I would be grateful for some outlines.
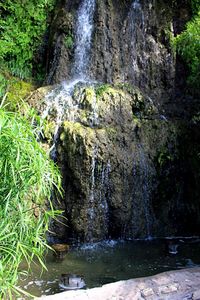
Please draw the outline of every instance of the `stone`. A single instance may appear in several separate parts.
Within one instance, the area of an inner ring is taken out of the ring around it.
[[[79,104],[75,112],[75,120],[70,120],[70,110],[63,116],[64,120],[59,130],[60,135],[57,141],[57,160],[63,175],[64,198],[55,205],[58,209],[62,207],[68,220],[66,226],[54,222],[52,230],[62,241],[72,233],[82,241],[98,241],[109,237],[138,238],[144,238],[149,235],[160,236],[175,235],[179,225],[176,216],[181,215],[176,204],[176,192],[171,193],[174,185],[172,184],[174,175],[175,165],[178,155],[177,140],[185,128],[185,124],[160,119],[158,109],[139,89],[131,85],[122,84],[114,86],[106,84],[96,84],[92,85],[80,83],[75,86],[71,101]],[[55,126],[56,111],[54,109],[48,116],[44,131],[44,140],[51,145],[54,134]],[[44,107],[45,90],[49,91],[50,87],[44,88],[35,93],[42,98],[37,100],[37,111],[42,111]],[[166,200],[168,193],[174,195],[169,204]],[[186,203],[182,203],[186,209],[182,214],[186,214],[187,208]],[[166,180],[172,182],[166,188]],[[59,91],[61,87],[57,86],[55,91]],[[186,219],[181,217],[180,224]],[[167,169],[170,162],[171,170]],[[172,211],[174,217],[170,218]]]
[[[161,286],[158,288],[159,293],[163,294],[174,293],[172,292],[177,292],[178,288],[178,284],[167,284],[169,285]]]
[[[142,289],[141,294],[144,298],[145,297],[153,296],[154,294],[154,292],[152,288],[147,288],[143,290]]]
[[[66,255],[69,250],[69,245],[67,244],[55,244],[51,245],[51,247],[54,251],[54,256],[55,254],[56,258],[63,259]]]
[[[193,300],[200,300],[200,291],[198,288],[198,290],[193,292],[192,299]]]
[[[140,299],[153,300],[199,300],[200,291],[199,289],[200,281],[198,277],[193,275],[199,274],[200,268],[195,268],[193,269],[188,269],[176,271],[171,271],[144,278],[132,279],[125,281],[121,281],[101,286],[103,287],[96,288],[80,291],[71,291],[53,295],[51,296],[46,296],[36,299],[57,300],[102,300],[100,299],[109,300],[113,299],[118,300],[142,300]],[[168,285],[169,289],[167,293],[160,294],[155,291],[164,286],[159,285],[159,278],[161,278],[160,282],[162,282],[167,278],[170,282]],[[183,278],[186,280],[190,278],[192,275],[196,278],[193,282],[190,288],[182,282]],[[139,288],[141,285],[142,289]],[[178,288],[177,283],[180,288]]]

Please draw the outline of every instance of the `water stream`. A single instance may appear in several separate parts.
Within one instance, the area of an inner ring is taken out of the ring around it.
[[[86,80],[88,80],[89,75],[88,73],[90,57],[91,44],[91,40],[93,29],[93,20],[95,9],[95,4],[96,0],[84,0],[81,4],[79,9],[78,12],[78,17],[76,27],[76,38],[75,47],[74,64],[72,70],[72,76],[73,78],[77,78],[81,81]]]
[[[143,55],[143,51],[145,48],[145,34],[146,30],[144,13],[141,5],[140,0],[134,0],[132,4],[131,9],[128,16],[128,34],[131,38],[130,39],[130,50],[131,60],[130,62],[132,66],[131,77],[133,81],[137,86],[138,82],[138,79],[140,70],[139,66],[139,62],[140,56],[139,58],[138,54]],[[143,62],[145,62],[145,57],[142,57]]]
[[[140,230],[141,223],[137,224],[138,218],[136,214],[138,204],[139,202],[139,214],[140,212],[139,219],[143,219],[144,229],[146,239],[151,239],[152,235],[152,228],[154,217],[152,209],[152,205],[151,201],[153,172],[152,166],[148,155],[145,151],[143,146],[141,143],[137,143],[136,148],[134,155],[133,162],[133,205],[132,207],[133,211],[133,215],[132,219],[133,223],[133,231],[137,231]]]
[[[42,114],[42,118],[45,118],[49,115],[53,115],[56,125],[54,136],[55,145],[58,135],[58,130],[61,124],[64,119],[71,121],[76,121],[77,113],[79,104],[73,97],[73,92],[75,87],[78,82],[84,82],[89,81],[89,65],[90,57],[91,41],[93,29],[93,20],[95,8],[95,0],[83,0],[78,10],[77,15],[76,27],[75,40],[75,50],[74,61],[71,72],[71,80],[68,82],[63,82],[60,86],[56,88],[50,93],[46,97],[46,106]]]

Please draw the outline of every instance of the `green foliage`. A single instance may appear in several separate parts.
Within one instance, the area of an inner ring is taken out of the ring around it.
[[[158,154],[157,159],[158,165],[161,167],[168,162],[172,162],[175,158],[175,152],[173,157],[172,155],[167,148],[167,147],[162,149],[161,150]]]
[[[200,0],[191,0],[192,9],[193,13],[194,14],[198,13],[198,12],[200,9]]]
[[[193,5],[193,9],[198,13],[193,17],[193,19],[187,23],[185,31],[183,32],[175,38],[175,44],[177,48],[178,54],[179,52],[187,64],[189,68],[190,73],[189,75],[188,82],[189,84],[197,89],[199,89],[200,85],[200,2],[199,0],[197,1],[192,1]]]
[[[96,87],[96,93],[97,97],[100,97],[111,88],[111,85],[109,84],[103,84],[101,85]]]
[[[44,268],[43,255],[47,246],[45,242],[45,232],[47,231],[50,218],[56,216],[58,212],[54,212],[50,199],[52,188],[56,188],[59,193],[60,189],[60,176],[58,171],[53,163],[48,157],[37,141],[37,130],[28,122],[26,118],[15,113],[4,111],[6,110],[0,107],[0,220],[0,299],[12,299],[13,292],[19,293],[20,291],[16,285],[20,275],[24,273],[20,268],[20,264],[24,259],[27,263],[27,268],[29,268],[32,261],[36,259]],[[44,209],[48,198],[48,209]],[[34,125],[36,121],[32,118]]]
[[[7,86],[7,81],[6,77],[2,74],[0,72],[0,98],[1,98],[5,95]]]
[[[194,125],[195,123],[195,125],[200,123],[200,112],[197,112],[192,118],[191,120]]]
[[[73,36],[71,35],[67,35],[65,38],[64,42],[66,47],[69,49],[72,49],[74,45],[74,43]]]
[[[23,78],[27,78],[31,76],[32,70],[32,63],[35,52],[41,42],[42,35],[43,35],[47,26],[47,18],[49,13],[53,8],[56,0],[32,0],[28,1],[20,0],[5,0],[0,3],[0,12],[1,16],[0,21],[0,61],[9,68],[13,75]]]

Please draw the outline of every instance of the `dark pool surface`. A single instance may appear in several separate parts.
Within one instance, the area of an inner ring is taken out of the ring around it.
[[[32,266],[32,275],[27,279],[21,282],[21,287],[36,296],[47,295],[63,291],[58,286],[60,275],[63,273],[71,273],[78,274],[83,276],[88,288],[96,287],[108,283],[120,280],[124,280],[139,277],[143,277],[156,274],[165,271],[197,266],[200,265],[200,243],[193,239],[183,239],[179,238],[178,254],[172,255],[167,252],[166,240],[136,241],[125,242],[123,241],[110,241],[94,244],[84,245],[80,247],[76,247],[72,248],[63,261],[57,261],[51,252],[47,255],[46,260],[48,271],[45,271],[41,274],[39,266]]]

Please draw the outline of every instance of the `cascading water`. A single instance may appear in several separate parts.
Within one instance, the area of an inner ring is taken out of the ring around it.
[[[151,168],[149,160],[141,144],[137,144],[134,162],[133,171],[133,182],[135,183],[134,190],[133,199],[134,203],[141,203],[140,206],[141,206],[140,211],[142,211],[144,223],[144,229],[146,233],[146,239],[150,239],[152,235],[152,231],[153,217],[151,201],[152,183],[152,168]],[[133,210],[135,210],[135,208],[133,205]]]
[[[76,121],[77,112],[79,103],[73,97],[73,93],[75,85],[79,82],[84,82],[88,80],[88,73],[90,57],[91,41],[92,34],[93,30],[93,19],[95,8],[95,0],[83,0],[78,11],[77,18],[76,30],[75,39],[75,49],[74,62],[71,73],[73,78],[68,82],[63,83],[46,96],[46,107],[42,115],[43,118],[45,118],[49,115],[53,114],[56,122],[55,139],[56,139],[58,130],[64,118],[70,121]]]
[[[93,30],[93,19],[95,8],[95,0],[86,0],[88,1],[83,1],[78,11],[78,18],[76,26],[76,40],[75,47],[74,64],[72,70],[72,77],[77,78],[81,81],[86,80],[88,80],[88,69],[90,57],[91,41],[92,34]]]
[[[93,236],[93,226],[95,219],[96,214],[95,209],[95,175],[96,163],[96,159],[98,151],[97,147],[94,147],[93,149],[91,167],[91,183],[89,199],[87,214],[87,226],[88,224],[87,235],[86,240],[91,241]]]
[[[144,13],[141,5],[140,0],[135,0],[132,4],[130,12],[128,18],[128,25],[129,23],[128,30],[128,35],[131,37],[130,48],[131,57],[132,71],[131,77],[134,83],[134,84],[138,84],[139,71],[138,60],[138,53],[143,53],[142,49],[139,49],[142,47],[144,50],[145,46],[145,31],[146,31],[144,19]],[[143,56],[143,61],[145,61],[144,57]]]
[[[79,214],[83,225],[75,228],[86,241],[92,241],[99,238],[106,238],[110,226],[109,221],[113,216],[122,220],[121,207],[116,210],[112,209],[111,204],[116,204],[111,197],[111,190],[115,192],[113,185],[112,173],[110,177],[110,165],[109,156],[102,156],[101,139],[101,134],[96,128],[102,120],[101,107],[97,102],[97,98],[94,90],[90,88],[88,100],[86,90],[80,95],[75,90],[76,98],[73,94],[75,85],[79,82],[85,82],[89,81],[89,71],[90,55],[93,27],[93,20],[95,8],[95,0],[83,0],[78,10],[75,39],[74,60],[71,72],[71,82],[65,82],[50,93],[46,98],[47,106],[42,116],[46,117],[50,114],[56,122],[56,127],[54,139],[54,149],[56,149],[55,145],[59,136],[58,130],[64,120],[76,123],[83,132],[83,136],[80,135],[80,145],[78,145],[79,139],[75,137],[72,141],[75,150],[80,150],[80,155],[87,155],[86,159],[90,163],[79,162],[79,157],[74,152],[73,154],[77,159],[77,163],[69,165],[69,175],[73,170],[74,166],[78,165],[78,170],[85,178],[80,183],[85,188],[83,197],[80,193],[80,199],[76,197],[79,207],[79,211],[75,214],[72,208],[67,212],[75,219]],[[129,204],[132,200],[132,187],[136,182],[135,201],[133,207],[136,204],[142,212],[140,218],[144,220],[141,230],[149,239],[151,235],[152,216],[150,199],[151,191],[151,183],[148,178],[152,177],[148,159],[141,144],[136,148],[137,156],[137,169],[134,176],[137,177],[130,185],[131,193]],[[139,0],[133,2],[131,11],[129,17],[130,22],[129,27],[131,39],[131,47],[133,71],[135,83],[138,76],[138,39],[141,43],[141,38],[138,38],[138,34],[142,35],[142,40],[144,40],[145,34],[144,14]],[[79,117],[82,112],[87,121]],[[108,125],[108,131],[111,135],[112,129]],[[130,206],[125,207],[124,211],[128,210]],[[107,146],[107,140],[103,143]],[[131,237],[137,236],[131,233]],[[64,149],[68,150],[67,145]],[[114,165],[111,157],[112,166]],[[86,131],[89,127],[90,131]],[[85,148],[85,140],[87,144]],[[127,219],[127,223],[131,219]],[[129,189],[129,184],[126,188]]]
[[[49,115],[53,115],[56,124],[54,134],[54,140],[53,145],[51,149],[51,156],[55,161],[56,157],[56,144],[58,140],[59,136],[58,131],[60,127],[63,120],[68,120],[74,122],[76,122],[79,105],[78,101],[73,97],[73,93],[75,85],[79,82],[85,82],[88,78],[88,71],[90,56],[91,40],[93,29],[93,19],[95,8],[95,0],[83,0],[78,11],[77,18],[75,41],[75,51],[74,62],[71,73],[72,73],[72,79],[68,82],[63,82],[60,86],[56,88],[50,93],[46,97],[46,107],[42,114],[42,118],[46,119]]]
[[[110,179],[111,165],[109,160],[106,165],[103,165],[101,174],[100,179],[100,193],[99,197],[100,207],[102,211],[102,213],[103,225],[107,232],[108,228],[109,210],[108,202],[110,190],[110,182],[109,184]]]
[[[51,153],[52,158],[55,158],[56,154],[56,143],[59,138],[59,129],[64,119],[75,123],[78,119],[80,109],[80,105],[79,101],[81,97],[74,97],[73,94],[75,86],[79,82],[84,83],[91,82],[89,76],[89,67],[91,43],[93,28],[93,19],[95,8],[95,4],[96,0],[83,0],[78,10],[77,17],[75,39],[74,60],[71,72],[71,81],[62,83],[62,85],[58,87],[46,96],[46,108],[43,114],[43,118],[45,118],[52,114],[56,123],[56,127],[54,135],[54,144]],[[90,191],[88,199],[87,220],[87,233],[84,240],[91,241],[93,238],[94,224],[98,208],[102,211],[103,218],[101,227],[107,227],[108,205],[106,199],[108,176],[109,176],[110,164],[108,163],[106,167],[103,167],[100,178],[95,176],[97,168],[98,162],[97,158],[98,154],[98,148],[94,144],[91,158],[90,183]],[[96,96],[94,92],[91,99],[91,105],[90,120],[89,124],[91,128],[93,128],[98,125],[98,109]]]
[[[108,217],[109,209],[108,205],[109,189],[109,177],[111,169],[110,161],[108,161],[106,165],[103,162],[101,166],[98,165],[97,157],[98,155],[98,150],[97,146],[94,146],[93,149],[91,161],[91,169],[90,188],[90,192],[88,201],[87,218],[87,232],[85,240],[91,242],[94,238],[94,231],[96,230],[95,226],[100,227],[104,232],[104,237],[106,238],[108,227]],[[101,220],[100,224],[96,224],[97,215],[101,215]],[[102,170],[98,171],[98,169],[99,168]]]

